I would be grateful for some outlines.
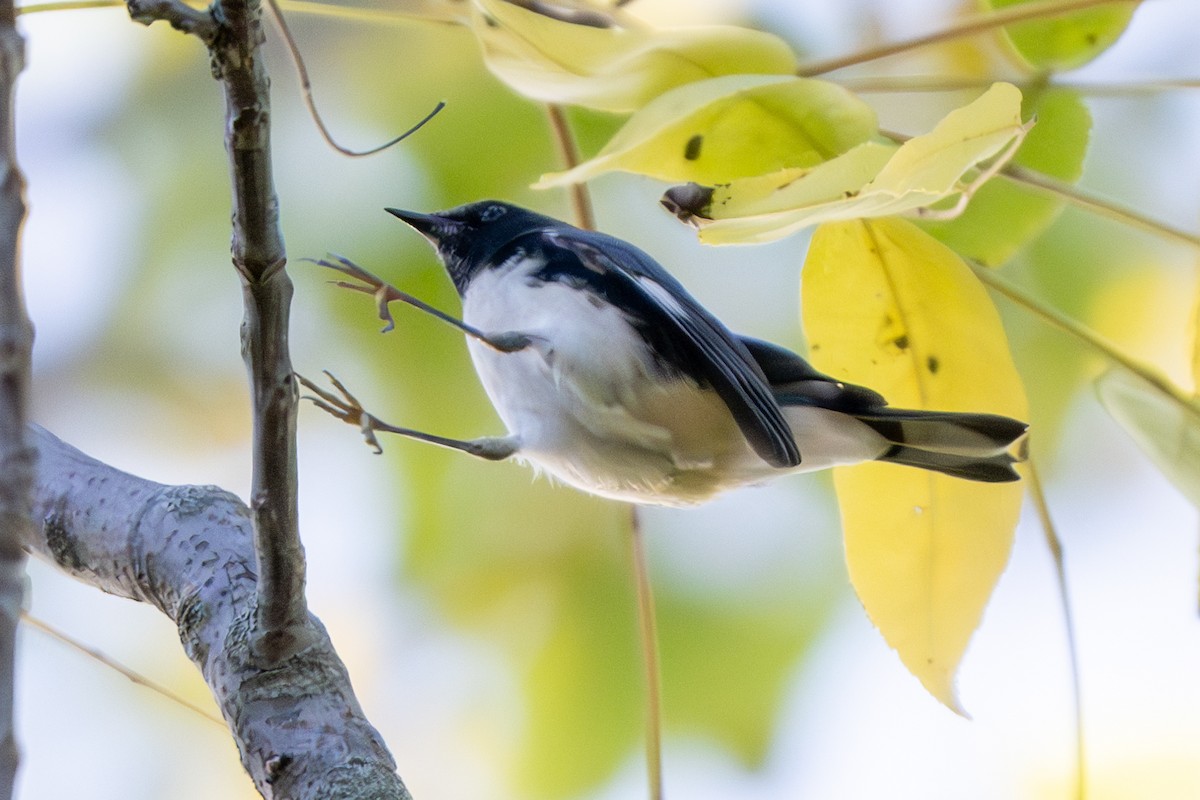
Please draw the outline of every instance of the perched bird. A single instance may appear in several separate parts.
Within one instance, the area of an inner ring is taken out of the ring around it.
[[[407,301],[463,329],[481,382],[509,435],[461,441],[388,425],[367,415],[348,392],[341,399],[322,391],[320,406],[361,425],[373,443],[373,431],[390,431],[497,460],[514,456],[585,492],[635,503],[686,506],[702,502],[725,490],[787,474],[875,460],[921,468],[976,481],[1001,482],[1019,479],[1012,465],[1022,459],[1026,423],[993,414],[916,411],[891,408],[880,394],[820,373],[798,355],[776,345],[732,333],[647,254],[627,242],[498,201],[481,201],[434,214],[387,209],[432,242],[463,301],[460,321],[388,285],[345,259],[318,262],[359,281],[339,284],[376,295],[382,317],[392,323],[386,305],[393,300]]]

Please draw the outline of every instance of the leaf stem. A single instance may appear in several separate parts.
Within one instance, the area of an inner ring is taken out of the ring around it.
[[[998,11],[974,15],[953,23],[940,30],[908,39],[868,48],[842,56],[809,62],[800,66],[796,74],[802,77],[809,77],[876,60],[904,52],[973,35],[1010,24],[1027,20],[1049,18],[1097,6],[1115,4],[1137,4],[1143,0],[1040,0],[1008,7]]]
[[[1073,613],[1069,597],[1063,547],[1052,518],[1042,482],[1032,455],[1025,464],[1030,497],[1041,524],[1047,546],[1055,567],[1057,588],[1060,600],[1067,641],[1074,709],[1074,723],[1076,739],[1076,800],[1084,800],[1086,793],[1086,758],[1079,659]]]
[[[639,511],[636,506],[631,506],[629,538],[633,573],[636,586],[639,626],[644,661],[646,692],[646,753],[649,800],[663,800],[662,750],[661,677],[659,665],[655,608],[652,588],[649,577]]]
[[[1193,399],[1155,368],[1130,356],[1104,337],[1081,323],[1045,303],[1001,276],[993,269],[968,259],[966,262],[981,282],[1019,306],[1036,315],[1052,325],[1070,334],[1111,361],[1138,376],[1169,396],[1183,403],[1192,404]]]

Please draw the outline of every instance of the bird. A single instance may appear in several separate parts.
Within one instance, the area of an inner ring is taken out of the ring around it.
[[[335,283],[374,295],[388,330],[394,325],[387,304],[400,299],[462,329],[480,382],[507,431],[506,435],[459,440],[387,424],[369,414],[333,375],[340,396],[303,381],[320,395],[309,399],[348,422],[356,422],[378,450],[375,432],[388,431],[493,460],[516,459],[583,492],[641,505],[694,506],[736,487],[764,483],[778,476],[870,461],[905,465],[973,481],[1006,482],[1020,479],[1014,465],[1024,459],[1027,423],[997,414],[895,409],[877,392],[819,372],[797,353],[766,341],[733,333],[648,254],[623,239],[567,223],[506,202],[486,199],[435,213],[385,209],[422,235],[435,249],[461,299],[461,320],[406,294],[340,255],[317,261],[349,278]]]

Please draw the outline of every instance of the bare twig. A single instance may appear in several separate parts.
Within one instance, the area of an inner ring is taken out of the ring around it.
[[[630,505],[629,547],[631,570],[635,585],[646,694],[645,719],[645,751],[649,800],[662,800],[664,791],[662,756],[662,708],[656,613],[652,585],[649,576],[639,506]],[[546,104],[553,137],[558,146],[564,169],[572,169],[580,163],[577,147],[563,108],[556,104]],[[576,226],[586,230],[595,230],[595,219],[589,191],[586,183],[572,183],[569,188]]]
[[[1064,314],[1001,276],[996,270],[969,260],[967,264],[982,283],[1053,326],[1069,334],[1113,363],[1138,376],[1166,395],[1183,404],[1191,404],[1193,399],[1156,368],[1132,357],[1107,339],[1080,322]]]
[[[19,242],[26,211],[24,195],[25,180],[17,164],[14,137],[14,100],[16,80],[24,65],[24,41],[15,28],[15,11],[11,0],[0,1],[0,798],[11,798],[18,761],[13,711],[15,636],[24,588],[25,558],[23,543],[32,529],[31,488],[34,480],[35,456],[25,425],[33,332],[20,289],[19,264]]]
[[[1062,543],[1052,518],[1042,482],[1032,455],[1023,466],[1027,473],[1030,495],[1041,524],[1046,543],[1055,567],[1057,585],[1065,628],[1070,666],[1074,711],[1074,723],[1076,738],[1076,800],[1083,800],[1086,796],[1086,765],[1084,737],[1081,681],[1074,618],[1070,601]]]
[[[564,111],[561,105],[550,103],[546,107],[554,140],[559,148],[560,156],[565,168],[569,170],[579,164],[580,160],[577,147]],[[595,230],[595,221],[594,212],[589,193],[585,183],[578,182],[571,184],[568,188],[577,226],[586,230]]]
[[[207,46],[211,47],[217,36],[219,27],[209,10],[195,9],[178,0],[125,0],[130,17],[135,21],[148,25],[160,20],[166,22],[179,31],[196,36]]]
[[[324,141],[332,148],[338,152],[349,157],[362,157],[376,154],[397,144],[418,131],[444,109],[445,103],[440,100],[432,111],[405,132],[375,147],[364,150],[354,150],[346,147],[337,142],[328,128],[315,103],[311,81],[303,56],[278,3],[277,0],[266,0],[288,49],[299,79],[305,104]]]
[[[1016,164],[1009,164],[1000,172],[1003,177],[1023,186],[1064,201],[1078,208],[1193,248],[1200,249],[1200,234],[1184,230],[1106,199],[1091,194],[1071,184]]]
[[[211,50],[214,73],[223,86],[226,102],[226,144],[232,181],[233,218],[232,261],[242,280],[244,305],[242,349],[250,380],[254,420],[251,500],[258,562],[257,650],[268,661],[285,658],[308,645],[301,632],[308,614],[305,599],[305,559],[298,532],[295,436],[297,394],[288,351],[289,309],[293,286],[284,268],[286,259],[273,180],[270,147],[270,111],[269,80],[260,46],[262,39],[261,7],[253,0],[224,0],[220,4],[223,34]]]
[[[97,649],[82,642],[27,612],[22,612],[21,621],[30,627],[115,671],[136,685],[143,687],[178,705],[192,713],[219,726],[223,730],[228,730],[225,721],[210,711],[190,701],[163,685],[139,673]]]
[[[931,33],[866,49],[843,56],[802,64],[797,71],[798,76],[810,77],[932,45],[970,36],[1025,20],[1050,18],[1101,5],[1136,4],[1143,0],[1038,0],[994,11],[970,16]]]
[[[636,587],[640,639],[642,645],[646,694],[645,742],[649,800],[662,800],[664,793],[662,761],[662,719],[661,674],[659,665],[657,628],[654,598],[646,559],[644,538],[641,529],[641,521],[638,506],[630,506],[630,549],[632,569]]]

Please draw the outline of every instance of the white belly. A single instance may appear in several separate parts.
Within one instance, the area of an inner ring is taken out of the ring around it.
[[[515,353],[501,353],[469,337],[468,346],[480,380],[504,424],[519,441],[519,456],[564,482],[591,493],[633,502],[668,505],[689,505],[701,502],[724,490],[781,474],[753,452],[719,394],[682,377],[665,382],[652,363],[637,358],[645,344],[616,307],[596,304],[590,294],[560,283],[527,282],[495,269],[476,276],[463,299],[463,320],[488,333],[519,331],[534,338],[534,345]],[[864,425],[844,415],[819,409],[786,409],[804,459],[796,472],[869,459],[880,453],[883,439],[863,441]]]

